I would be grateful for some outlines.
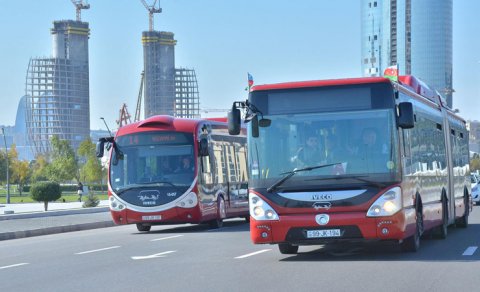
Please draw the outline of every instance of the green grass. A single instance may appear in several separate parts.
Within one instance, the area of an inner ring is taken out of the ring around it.
[[[10,199],[10,203],[32,203],[36,202],[32,200],[29,194],[30,193],[22,193],[22,197],[18,194],[11,194]],[[54,202],[63,202],[64,199],[65,201],[66,202],[74,202],[78,201],[78,195],[74,193],[64,192],[63,192],[61,198]],[[109,195],[105,194],[97,194],[96,192],[95,196],[100,200],[107,200]],[[1,203],[5,204],[6,202],[6,195],[0,193],[0,205]],[[87,199],[85,194],[82,198],[83,202]]]

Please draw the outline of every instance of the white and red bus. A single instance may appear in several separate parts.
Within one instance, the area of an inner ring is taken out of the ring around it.
[[[247,170],[246,132],[243,128],[240,136],[229,136],[226,119],[184,119],[167,116],[153,116],[142,121],[126,125],[118,130],[115,137],[101,138],[97,145],[97,156],[102,158],[104,146],[110,149],[108,192],[112,217],[116,224],[136,224],[139,231],[149,231],[152,225],[184,223],[197,223],[208,222],[215,228],[221,227],[225,218],[236,217],[245,217],[248,221]]]
[[[229,132],[234,135],[239,131],[240,108],[247,108],[247,120],[251,120],[248,132],[250,228],[251,239],[256,244],[278,244],[281,253],[289,254],[296,253],[299,245],[309,245],[350,241],[388,240],[398,242],[404,250],[417,251],[420,245],[420,237],[428,230],[443,238],[447,236],[447,227],[452,224],[466,228],[471,207],[470,195],[468,134],[465,121],[450,109],[439,94],[412,76],[401,76],[398,82],[385,78],[364,78],[286,83],[254,86],[246,102],[235,102],[229,115]]]

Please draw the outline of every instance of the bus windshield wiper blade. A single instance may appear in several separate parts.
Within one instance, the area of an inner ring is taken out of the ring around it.
[[[382,188],[386,186],[385,185],[381,183],[366,179],[363,179],[363,177],[369,177],[366,175],[359,175],[351,176],[339,175],[335,175],[337,176],[332,176],[320,178],[316,178],[307,180],[305,181],[312,181],[325,180],[329,180],[334,179],[332,180],[349,179],[353,179],[370,184],[371,185],[377,186]]]
[[[332,163],[330,164],[324,164],[322,165],[305,167],[305,168],[295,169],[289,172],[281,173],[281,175],[286,174],[288,174],[286,176],[277,181],[268,188],[267,187],[267,192],[271,192],[286,181],[287,180],[298,172],[309,171],[316,169],[332,166],[337,165],[342,163]]]
[[[162,184],[165,184],[170,185],[174,187],[178,187],[176,185],[170,182],[166,181],[154,181],[152,182],[138,183],[141,187],[145,187],[158,186]]]

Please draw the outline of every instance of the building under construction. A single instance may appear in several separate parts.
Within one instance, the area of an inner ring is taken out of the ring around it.
[[[27,111],[26,118],[26,127],[29,138],[34,147],[36,154],[50,152],[50,140],[54,135],[63,140],[68,140],[73,148],[77,149],[81,142],[88,138],[90,133],[89,92],[89,70],[88,51],[89,27],[87,22],[68,20],[66,21],[55,21],[51,30],[53,41],[53,56],[49,58],[39,58],[31,59],[28,66],[26,81],[26,94],[27,98],[26,107]]]
[[[155,115],[168,115],[187,118],[196,118],[200,117],[199,104],[199,94],[195,71],[193,69],[175,68],[175,49],[176,41],[172,32],[156,31],[153,28],[153,14],[162,12],[161,7],[155,8],[157,1],[152,5],[148,5],[144,0],[142,2],[149,12],[150,25],[149,26],[150,30],[142,33],[142,41],[144,53],[144,116],[146,118]]]

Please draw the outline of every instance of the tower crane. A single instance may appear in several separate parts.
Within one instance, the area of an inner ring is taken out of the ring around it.
[[[83,0],[71,0],[72,4],[76,7],[76,19],[77,21],[81,21],[81,10],[84,9],[88,9],[90,8],[90,4],[86,3],[83,3]]]
[[[119,128],[123,126],[131,123],[131,117],[128,111],[127,106],[125,103],[123,103],[121,108],[119,111],[119,118],[116,122]]]
[[[153,4],[152,5],[148,5],[148,4],[145,0],[141,0],[142,3],[148,11],[149,13],[149,31],[153,31],[154,23],[154,16],[153,18],[154,13],[161,13],[162,11],[162,9],[160,7],[160,3],[158,4],[158,8],[155,7],[157,2],[157,0],[155,0]]]
[[[141,112],[142,97],[144,82],[144,71],[142,71],[141,76],[141,82],[137,100],[136,112],[135,113],[134,122],[138,122],[140,120]]]

